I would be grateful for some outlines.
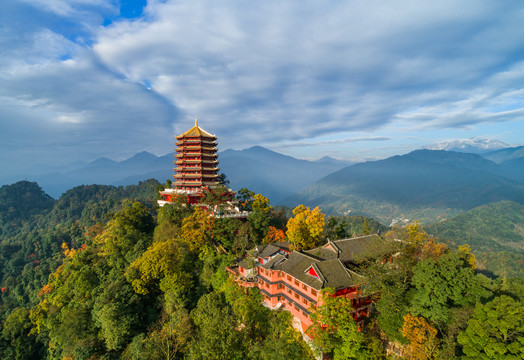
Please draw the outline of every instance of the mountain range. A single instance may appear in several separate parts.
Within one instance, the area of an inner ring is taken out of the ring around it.
[[[281,154],[259,146],[255,146],[244,150],[226,150],[219,153],[220,171],[226,175],[232,188],[238,190],[245,187],[252,191],[263,194],[269,198],[272,203],[279,203],[282,199],[327,175],[353,163],[327,157],[314,161],[302,160]],[[90,163],[76,163],[62,169],[56,169],[52,172],[41,174],[22,175],[17,178],[8,178],[0,179],[0,185],[22,180],[36,181],[49,195],[56,198],[69,189],[79,185],[90,184],[121,185],[131,185],[152,178],[164,183],[168,179],[172,179],[174,154],[158,156],[143,151],[126,160],[118,162],[107,158],[100,158]]]
[[[316,161],[301,160],[275,152],[259,146],[241,150],[226,150],[219,153],[220,171],[225,174],[234,190],[245,188],[268,197],[272,204],[294,206],[300,203],[310,206],[320,206],[325,213],[342,215],[351,213],[372,216],[386,224],[406,219],[418,219],[430,223],[454,216],[481,205],[502,200],[510,200],[520,203],[524,202],[524,147],[506,148],[479,154],[438,150],[419,150],[381,160],[355,164],[326,157]],[[106,158],[101,158],[89,163],[78,163],[41,175],[35,174],[12,179],[0,179],[0,185],[24,179],[38,182],[50,196],[57,198],[68,189],[85,184],[130,185],[152,178],[162,182],[173,177],[173,154],[158,156],[145,152],[141,152],[128,159],[119,162]]]
[[[524,204],[524,177],[522,177],[522,163],[519,159],[497,164],[476,154],[454,152],[439,150],[417,150],[405,155],[391,157],[383,160],[360,163],[347,167],[325,177],[285,200],[285,204],[291,206],[302,203],[311,206],[320,206],[326,213],[339,214],[355,213],[374,217],[387,224],[402,219],[418,219],[426,223],[430,223],[454,216],[478,206],[502,200],[509,200]]]

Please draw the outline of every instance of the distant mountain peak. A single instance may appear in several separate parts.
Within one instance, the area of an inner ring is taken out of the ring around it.
[[[113,165],[117,162],[106,157],[101,157],[89,163],[89,166],[108,166]]]
[[[123,161],[136,160],[141,160],[156,159],[157,157],[157,156],[146,151],[142,151],[129,158]]]
[[[510,146],[502,141],[496,139],[482,138],[467,138],[465,139],[450,139],[441,141],[441,142],[429,145],[423,147],[423,149],[432,150],[441,150],[461,152],[465,152],[481,154],[486,152],[506,148]]]

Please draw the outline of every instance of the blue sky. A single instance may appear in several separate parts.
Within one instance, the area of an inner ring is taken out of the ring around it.
[[[295,157],[316,158],[327,155],[342,159],[361,160],[387,157],[450,139],[474,139],[487,143],[502,142],[511,146],[524,144],[524,4],[520,1],[373,1],[206,1],[6,0],[0,1],[0,165],[4,174],[34,170],[36,165],[52,166],[107,157],[120,161],[144,149],[160,156],[173,151],[173,136],[191,127],[196,115],[202,128],[219,136],[219,148],[243,149],[257,144]]]

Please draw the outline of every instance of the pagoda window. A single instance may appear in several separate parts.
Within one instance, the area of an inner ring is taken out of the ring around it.
[[[315,296],[317,295],[317,291],[313,289],[311,289],[311,294]]]
[[[307,313],[304,311],[302,311],[303,316],[307,318],[309,317]]]
[[[304,298],[303,297],[302,301],[306,306],[308,303],[308,301]]]
[[[302,284],[303,291],[304,290],[308,291],[306,290],[308,290],[308,286],[306,284]]]
[[[296,286],[299,286],[299,281],[295,279],[294,282]]]
[[[300,297],[298,293],[294,293],[294,297],[297,299],[301,298]]]
[[[292,292],[290,288],[287,288],[287,291],[290,295]]]
[[[291,278],[291,276],[289,275],[287,275],[287,279],[290,283],[292,281]]]

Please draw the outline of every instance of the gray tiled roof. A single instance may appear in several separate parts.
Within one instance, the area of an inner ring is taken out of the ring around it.
[[[318,290],[323,288],[322,281],[308,274],[307,271],[312,265],[312,264],[321,262],[322,261],[302,252],[294,251],[289,255],[287,260],[280,263],[280,269],[293,277],[306,284]]]
[[[352,261],[356,262],[385,255],[393,251],[392,245],[376,235],[369,235],[360,237],[337,240],[308,251],[293,251],[287,257],[279,253],[266,263],[260,266],[266,269],[282,271],[291,276],[317,290],[329,287],[340,289],[360,284],[364,281],[362,276],[348,269],[344,264]],[[259,249],[258,257],[268,257],[278,252],[282,248],[274,244],[270,244]],[[312,266],[319,278],[310,275],[308,271]]]
[[[257,263],[255,259],[250,257],[248,257],[243,259],[237,264],[241,267],[245,269],[250,269],[255,267]]]
[[[285,255],[280,254],[275,255],[271,260],[264,264],[260,265],[262,267],[266,269],[269,269],[276,270],[278,265],[281,261],[286,259]]]
[[[362,261],[386,255],[394,251],[391,243],[384,240],[377,235],[367,235],[358,237],[331,241],[320,247],[308,251],[306,252],[327,260],[339,258],[344,263],[351,261],[356,262]]]
[[[325,279],[326,280],[323,287],[330,287],[336,289],[346,288],[350,286],[357,285],[363,281],[363,277],[355,272],[350,272],[343,264],[339,259],[334,259],[317,263],[318,268]]]
[[[263,258],[269,257],[270,256],[276,253],[281,250],[285,250],[289,251],[289,243],[287,242],[282,242],[278,243],[273,243],[265,245],[259,245],[258,250],[259,248],[257,256]]]

